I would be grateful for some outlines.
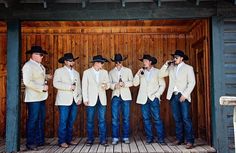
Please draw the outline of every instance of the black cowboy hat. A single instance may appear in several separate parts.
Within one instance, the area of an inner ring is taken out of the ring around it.
[[[141,61],[145,60],[144,59],[148,60],[152,62],[152,65],[155,65],[157,63],[157,59],[154,57],[148,54],[144,54],[142,59],[138,59]]]
[[[174,54],[170,54],[173,56],[177,55],[178,56],[183,57],[183,60],[188,60],[189,59],[187,55],[185,55],[183,51],[179,50],[176,50]]]
[[[26,51],[26,54],[41,53],[44,54],[49,54],[44,50],[43,50],[41,46],[32,46],[30,50]]]
[[[111,57],[111,61],[114,62],[120,62],[125,60],[129,57],[122,57],[122,56],[119,52],[117,55],[116,53],[113,60]]]
[[[103,55],[96,55],[95,57],[94,55],[91,62],[93,63],[96,62],[100,62],[104,63],[105,62],[110,62],[105,58],[101,56]]]
[[[74,60],[72,61],[74,61],[78,59],[79,57],[74,58],[72,53],[65,53],[63,57],[62,57],[57,61],[60,63],[64,63],[64,61]]]

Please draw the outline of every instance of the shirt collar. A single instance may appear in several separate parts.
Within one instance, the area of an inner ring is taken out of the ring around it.
[[[119,71],[117,67],[115,67],[115,70],[119,72],[120,71],[123,69],[123,65]]]
[[[100,70],[97,71],[93,66],[92,69],[95,73],[99,73]]]
[[[66,66],[64,66],[67,70],[72,71],[73,71],[73,68],[71,69]]]
[[[182,62],[176,66],[179,68],[184,64],[184,63],[185,62]]]
[[[30,59],[30,61],[40,66],[41,65],[43,64],[37,62],[32,59]]]

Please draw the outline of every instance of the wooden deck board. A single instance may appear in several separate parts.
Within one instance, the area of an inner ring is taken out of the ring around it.
[[[145,142],[145,138],[141,135],[136,135],[138,136],[131,137],[130,140],[130,144],[125,144],[121,142],[118,143],[118,145],[112,145],[111,142],[112,138],[108,138],[109,147],[105,147],[99,144],[98,138],[96,138],[94,144],[91,146],[87,146],[85,145],[86,141],[86,138],[77,138],[74,140],[78,142],[78,144],[65,149],[66,148],[60,148],[58,145],[58,139],[56,138],[47,138],[45,142],[50,143],[46,146],[39,147],[39,151],[36,152],[38,153],[52,153],[50,152],[65,153],[75,152],[78,153],[90,153],[88,152],[95,153],[142,153],[147,152],[154,153],[163,153],[167,152],[174,153],[201,153],[216,152],[216,150],[201,140],[196,140],[195,147],[192,149],[186,149],[184,145],[172,146],[172,143],[174,139],[173,137],[169,137],[165,139],[166,143],[166,145],[161,145],[158,143],[146,144]],[[35,151],[26,151],[25,145],[26,141],[25,139],[21,139],[21,152],[34,153],[35,153]],[[0,152],[4,152],[5,147],[5,143],[3,139],[0,145]]]

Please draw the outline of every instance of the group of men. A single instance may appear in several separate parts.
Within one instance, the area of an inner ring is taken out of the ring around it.
[[[163,122],[160,116],[160,98],[164,91],[166,86],[164,77],[169,76],[169,86],[167,94],[167,99],[169,100],[176,127],[176,140],[172,145],[181,145],[186,141],[186,149],[192,149],[194,142],[194,137],[192,123],[190,116],[190,104],[191,100],[190,95],[195,85],[195,78],[192,66],[185,63],[188,58],[182,50],[177,50],[172,55],[173,59],[166,62],[160,70],[153,66],[157,63],[157,59],[151,55],[145,54],[142,59],[138,59],[143,63],[143,67],[133,76],[131,69],[123,66],[122,62],[128,58],[116,53],[111,61],[115,63],[115,67],[109,72],[103,69],[103,65],[110,61],[100,55],[93,56],[91,61],[92,67],[84,71],[81,86],[80,74],[74,68],[75,62],[78,58],[74,58],[73,53],[66,53],[57,61],[65,66],[56,69],[54,75],[46,74],[45,68],[41,63],[44,56],[48,53],[39,46],[32,46],[30,50],[25,53],[30,54],[31,58],[25,63],[22,69],[23,75],[23,82],[25,86],[25,101],[28,107],[28,112],[27,127],[26,131],[27,137],[26,147],[30,150],[37,150],[37,147],[45,145],[44,135],[45,109],[45,101],[48,96],[48,89],[47,80],[53,78],[53,86],[57,89],[57,93],[55,105],[57,105],[59,113],[58,142],[60,147],[66,148],[70,145],[75,145],[78,143],[73,140],[73,126],[77,115],[78,105],[83,102],[86,107],[87,137],[86,145],[93,145],[94,141],[94,117],[98,117],[99,136],[100,144],[104,146],[108,146],[106,131],[106,109],[107,101],[106,90],[111,89],[112,91],[111,107],[112,117],[112,144],[115,145],[121,141],[129,145],[130,123],[130,104],[132,99],[130,87],[135,86],[140,86],[136,103],[141,105],[142,116],[146,135],[146,143],[150,144],[155,141],[165,146],[165,134]],[[157,140],[152,132],[152,119],[154,123],[157,135]],[[122,136],[120,133],[120,112],[122,115]]]

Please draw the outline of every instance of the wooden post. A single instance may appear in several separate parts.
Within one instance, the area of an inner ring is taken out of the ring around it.
[[[236,145],[236,97],[230,96],[223,96],[221,97],[220,98],[220,104],[223,105],[230,106],[234,106],[233,120],[234,130],[234,137],[235,147]],[[235,153],[236,153],[236,149],[235,148]]]
[[[20,22],[17,20],[10,20],[12,21],[8,21],[7,26],[7,96],[6,117],[6,152],[15,152],[20,150],[20,73],[21,61],[20,40]]]

